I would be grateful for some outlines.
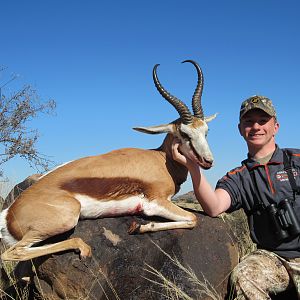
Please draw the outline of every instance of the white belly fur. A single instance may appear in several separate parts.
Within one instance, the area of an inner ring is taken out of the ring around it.
[[[81,219],[90,218],[106,217],[111,216],[111,217],[116,216],[124,215],[137,214],[143,211],[144,204],[148,202],[144,197],[144,195],[133,196],[125,199],[119,200],[100,200],[84,195],[78,194],[74,197],[81,203],[81,210],[80,217]]]

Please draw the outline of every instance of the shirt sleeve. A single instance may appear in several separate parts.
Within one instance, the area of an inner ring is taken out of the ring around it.
[[[242,206],[241,194],[240,183],[239,177],[235,174],[236,175],[229,174],[232,172],[229,172],[219,180],[218,181],[216,185],[216,189],[222,189],[226,190],[229,194],[231,199],[231,205],[227,211],[225,212],[231,212],[240,209]]]

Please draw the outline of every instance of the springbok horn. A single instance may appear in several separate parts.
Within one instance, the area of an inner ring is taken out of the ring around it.
[[[173,105],[179,114],[184,124],[188,124],[192,123],[192,115],[187,106],[180,100],[173,96],[167,91],[163,88],[159,80],[158,81],[156,70],[159,65],[160,64],[156,64],[153,69],[153,79],[156,87],[160,94],[172,105]]]
[[[200,119],[204,120],[204,115],[201,103],[201,99],[202,95],[204,80],[202,71],[200,67],[195,61],[191,60],[186,60],[181,63],[189,62],[192,63],[195,67],[197,71],[198,75],[198,79],[197,86],[194,93],[192,100],[192,107],[194,114],[194,116]]]

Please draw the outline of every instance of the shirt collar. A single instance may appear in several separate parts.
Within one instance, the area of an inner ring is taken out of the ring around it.
[[[272,156],[269,161],[266,165],[275,164],[282,164],[283,162],[283,153],[282,148],[281,150],[277,144],[276,143],[276,148]],[[242,161],[242,164],[247,166],[248,169],[251,169],[256,167],[261,166],[257,161],[252,158],[251,159],[248,153],[248,158]]]

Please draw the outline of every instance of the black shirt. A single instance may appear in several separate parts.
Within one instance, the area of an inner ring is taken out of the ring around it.
[[[228,212],[243,208],[247,214],[251,238],[259,246],[257,247],[272,251],[283,257],[290,258],[300,257],[300,237],[298,236],[294,239],[283,242],[279,242],[275,235],[274,227],[270,222],[267,212],[263,209],[257,210],[253,210],[257,204],[256,189],[251,178],[249,171],[253,172],[253,176],[258,188],[260,194],[259,197],[263,197],[265,202],[277,204],[284,199],[293,199],[293,192],[287,174],[284,169],[283,160],[283,150],[276,146],[276,150],[268,163],[262,165],[250,158],[243,161],[241,166],[234,169],[229,172],[217,182],[216,188],[220,188],[226,190],[229,194],[231,198],[231,205]],[[286,149],[290,155],[292,169],[297,185],[300,186],[300,149]],[[296,195],[296,200],[294,203],[294,208],[300,221],[300,195]]]

